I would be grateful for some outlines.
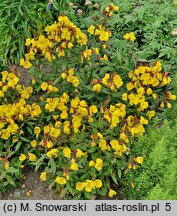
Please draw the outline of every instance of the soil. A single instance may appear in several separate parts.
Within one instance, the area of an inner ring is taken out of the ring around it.
[[[1,198],[5,200],[60,200],[59,195],[58,195],[53,191],[49,189],[49,185],[45,182],[40,181],[40,171],[28,170],[23,171],[25,175],[25,179],[23,179],[21,187],[16,188],[11,190],[1,197],[0,196],[0,200]],[[31,83],[30,82],[31,77],[27,70],[26,71],[23,67],[17,66],[19,67],[14,66],[10,66],[11,71],[19,72],[20,74],[20,79],[19,83],[27,86]],[[100,196],[95,197],[95,199],[100,200],[105,200],[116,199],[120,200],[125,199],[120,195],[120,191],[118,187],[113,189],[117,191],[117,195],[112,198],[108,197],[109,196],[104,197]],[[50,71],[46,71],[47,74]]]
[[[3,198],[5,200],[57,200],[60,198],[56,195],[55,195],[53,191],[49,190],[48,184],[43,182],[39,180],[40,174],[40,172],[36,172],[32,170],[31,170],[26,173],[25,178],[22,183],[21,187],[17,188],[14,189],[5,194]]]

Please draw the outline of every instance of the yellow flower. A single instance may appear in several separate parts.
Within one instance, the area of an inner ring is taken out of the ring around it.
[[[33,161],[31,162],[36,161],[36,156],[34,154],[30,153],[28,153],[29,161]]]
[[[149,102],[143,101],[145,102],[141,102],[140,105],[141,109],[143,110],[147,108],[149,104],[147,103]]]
[[[38,141],[34,140],[30,142],[31,145],[34,149],[36,147],[37,143],[37,142]]]
[[[5,96],[3,91],[1,89],[0,91],[0,97],[4,97]]]
[[[42,90],[45,91],[47,90],[48,84],[45,82],[43,82],[40,87],[41,87]]]
[[[41,131],[39,127],[36,126],[34,129],[34,133],[37,137],[39,135]]]
[[[164,108],[164,102],[162,101],[160,105],[161,108]]]
[[[62,119],[66,119],[68,117],[68,113],[64,110],[60,115],[60,116]]]
[[[27,38],[25,42],[25,46],[30,46],[31,44],[31,39],[29,38]]]
[[[123,82],[121,78],[117,73],[113,78],[113,82],[117,88],[120,88],[123,84]]]
[[[81,182],[77,182],[76,184],[76,188],[75,186],[76,190],[81,191],[84,189],[84,184]]]
[[[171,105],[168,101],[167,104],[167,108],[171,109],[172,107],[172,103]]]
[[[123,37],[125,40],[129,40],[129,34],[127,33],[123,35]]]
[[[94,34],[95,26],[91,25],[88,29],[87,31],[91,34]]]
[[[80,82],[78,78],[75,76],[72,77],[72,82],[71,82],[75,88],[76,87],[78,86]]]
[[[78,149],[77,148],[76,158],[79,158],[83,156],[84,155],[85,155],[82,150]]]
[[[95,105],[91,105],[89,108],[89,111],[90,115],[91,115],[98,112],[98,110],[96,106]]]
[[[122,99],[123,101],[127,101],[127,93],[123,93],[122,95]]]
[[[146,119],[142,116],[141,115],[140,122],[142,124],[146,124],[144,125],[148,124],[148,120]]]
[[[70,49],[74,46],[73,45],[70,41],[68,44],[68,48]]]
[[[21,161],[24,161],[26,159],[26,155],[25,155],[21,153],[19,157],[20,162]]]
[[[149,118],[150,119],[155,116],[155,111],[153,109],[152,111],[149,111],[148,110],[147,115]]]
[[[98,179],[97,178],[94,182],[94,186],[97,188],[101,188],[102,186],[102,181]]]
[[[71,164],[70,169],[73,170],[78,170],[78,164],[74,162],[74,163]]]
[[[80,100],[77,96],[76,98],[71,100],[71,107],[76,108],[77,108],[78,104],[79,104]]]
[[[22,66],[26,69],[28,69],[32,67],[32,64],[27,60],[26,62],[23,57],[21,60],[20,58],[20,66]]]
[[[86,182],[84,182],[85,190],[87,192],[91,192],[93,188],[94,189],[95,189],[94,182],[91,180],[86,180]]]
[[[127,136],[123,131],[120,135],[120,139],[126,142],[127,144],[129,141],[129,140]]]
[[[153,94],[153,92],[151,88],[148,88],[146,92],[148,96]]]
[[[63,149],[63,151],[64,157],[69,158],[70,158],[71,152],[70,148],[67,147]]]
[[[131,41],[135,41],[136,39],[135,34],[134,36],[134,32],[129,32],[131,33],[127,33],[123,35],[123,38],[126,40]]]
[[[47,141],[47,148],[52,148],[53,146],[53,144],[51,140],[49,141]]]
[[[50,132],[51,128],[49,125],[46,125],[44,128],[44,134],[48,134]]]
[[[142,164],[143,162],[143,157],[137,157],[135,160],[137,163]]]
[[[99,158],[97,158],[96,161],[95,168],[99,171],[102,169],[103,165],[103,160]]]
[[[67,77],[66,73],[62,73],[61,76],[63,79],[66,79]]]
[[[101,85],[99,84],[95,84],[92,88],[93,91],[100,92],[101,90]]]
[[[109,39],[110,33],[109,32],[102,29],[101,29],[99,33],[100,33],[99,39],[102,41],[108,41]]]
[[[118,141],[116,140],[111,140],[110,143],[111,147],[116,150],[120,150],[120,146]]]
[[[107,145],[106,140],[102,139],[100,139],[99,146],[103,152],[104,151],[107,150]]]
[[[112,197],[117,194],[117,192],[111,189],[109,191],[109,195],[108,193],[109,197]]]
[[[0,129],[4,128],[5,124],[2,122],[0,122]]]
[[[134,87],[134,86],[130,81],[126,86],[128,91],[132,90]]]
[[[89,163],[90,168],[91,167],[94,167],[95,165],[95,163],[92,159]]]
[[[93,48],[94,55],[95,54],[97,54],[98,56],[99,52],[99,48]]]
[[[129,37],[131,41],[135,41],[136,39],[135,34],[134,36],[134,32],[130,32],[129,35]]]
[[[40,177],[41,181],[46,181],[46,172],[41,172],[41,173]]]
[[[46,157],[52,158],[52,156],[57,157],[58,155],[58,149],[50,149],[52,150],[48,151],[46,155],[48,156]]]
[[[97,135],[99,139],[103,139],[103,135],[102,134],[98,132]]]
[[[152,96],[155,101],[157,98],[157,94],[155,93],[153,93]]]
[[[66,179],[63,177],[61,177],[57,176],[55,180],[55,182],[61,185],[67,184],[65,183],[67,182]]]

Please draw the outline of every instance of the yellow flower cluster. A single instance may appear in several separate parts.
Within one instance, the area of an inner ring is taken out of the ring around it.
[[[93,85],[92,90],[98,92],[98,94],[101,90],[103,86],[110,89],[112,91],[116,92],[123,84],[122,78],[115,72],[116,73],[110,74],[111,73],[106,73],[102,79],[103,80],[98,80],[94,79],[92,82]]]
[[[131,33],[127,33],[123,35],[123,38],[128,41],[133,41],[133,43],[136,39],[135,34],[134,36],[134,32],[129,32]]]
[[[141,115],[140,119],[135,115],[136,116],[129,115],[126,120],[126,124],[125,122],[123,129],[124,131],[126,130],[127,132],[127,130],[132,134],[130,135],[135,136],[139,137],[142,136],[145,131],[145,130],[143,125],[147,125],[148,124],[148,120],[142,116]]]
[[[57,176],[55,180],[56,183],[61,185],[65,185],[67,181],[66,178]]]
[[[27,104],[26,100],[24,100],[29,98],[32,92],[32,88],[30,87],[26,87],[19,85],[18,84],[18,77],[17,77],[13,74],[6,71],[2,72],[2,81],[0,81],[0,84],[2,84],[2,89],[7,86],[9,81],[8,77],[12,77],[12,80],[14,80],[14,85],[7,88],[12,88],[17,91],[19,95],[20,93],[20,97],[17,102],[5,104],[0,105],[0,120],[1,118],[0,127],[0,138],[7,140],[11,135],[13,135],[18,132],[18,133],[22,134],[24,132],[19,128],[18,123],[24,120],[27,116],[32,118],[37,117],[42,113],[41,109],[39,105],[35,103],[31,105]],[[3,90],[2,90],[5,94],[7,92]],[[2,96],[5,97],[5,95]]]
[[[129,104],[132,105],[139,105],[138,111],[143,111],[149,107],[149,104],[147,100],[146,102],[146,97],[152,97],[153,100],[157,100],[157,94],[153,90],[157,87],[162,87],[169,84],[171,82],[171,78],[166,75],[168,74],[160,72],[162,71],[162,66],[160,62],[155,62],[154,65],[150,66],[141,66],[137,68],[133,71],[129,72],[128,77],[129,75],[130,81],[126,86],[129,93],[127,96],[124,92],[124,96],[123,94],[122,97],[123,100],[129,100]],[[176,96],[168,92],[167,94],[166,92],[166,99],[176,100]],[[172,107],[170,103],[166,102],[168,108]],[[172,96],[167,96],[170,95]]]
[[[42,84],[40,86],[43,91],[47,91],[47,93],[56,92],[58,92],[58,88],[54,86],[51,86],[53,85],[46,83],[48,82],[42,82]]]
[[[70,49],[76,44],[80,44],[78,45],[82,46],[87,44],[87,37],[77,26],[72,23],[68,17],[63,15],[64,16],[59,16],[58,21],[51,25],[52,26],[47,26],[45,30],[47,34],[47,37],[43,35],[40,35],[38,39],[34,39],[27,38],[26,41],[25,45],[29,47],[29,51],[26,55],[25,53],[25,58],[20,59],[20,65],[27,69],[32,67],[32,65],[30,61],[35,59],[35,55],[38,53],[42,53],[43,56],[50,62],[52,62],[56,58],[54,50],[51,49],[57,46],[56,51],[58,53],[58,57],[66,56],[65,55],[65,49]]]
[[[81,100],[77,97],[70,99],[69,97],[65,92],[61,97],[47,98],[46,100],[45,109],[50,112],[56,112],[60,111],[62,113],[56,113],[58,114],[53,117],[57,118],[60,117],[60,119],[66,120],[63,122],[57,121],[56,124],[57,124],[56,128],[50,129],[50,136],[51,136],[51,133],[53,133],[53,137],[57,137],[57,133],[59,135],[61,131],[59,130],[62,129],[65,134],[70,134],[70,129],[73,128],[74,132],[75,133],[79,132],[79,129],[81,125],[82,119],[87,119],[88,122],[93,122],[93,115],[98,112],[97,106],[93,105],[89,106],[85,100]],[[70,104],[68,104],[69,100],[70,100]],[[70,121],[66,119],[71,119]],[[51,132],[51,131],[55,131],[55,133],[53,132]]]
[[[65,78],[67,82],[70,83],[75,87],[77,87],[79,84],[79,80],[77,76],[74,76],[74,68],[70,68],[69,70],[65,70],[61,75],[61,76],[64,80]]]
[[[96,27],[93,25],[92,25],[88,28],[87,32],[88,30],[88,33],[92,34],[90,35],[98,36],[98,37],[100,41],[104,41],[105,42],[109,40],[109,38],[112,34],[109,30],[105,30],[105,27],[102,25],[97,25]]]
[[[36,161],[36,155],[32,153],[28,152],[28,157],[29,161],[33,161],[32,162]],[[25,159],[26,161],[27,156],[26,158],[26,155],[21,153],[19,157],[19,160],[23,162]]]
[[[75,188],[77,189],[75,190],[82,191],[84,188],[86,192],[90,192],[94,189],[101,188],[102,186],[102,181],[99,179],[95,179],[97,180],[92,181],[94,180],[87,180],[84,182],[77,182]]]
[[[81,62],[83,62],[85,58],[87,61],[91,61],[90,60],[93,55],[95,55],[95,59],[97,59],[103,61],[108,61],[108,57],[105,53],[103,56],[100,54],[100,50],[99,48],[95,48],[91,49],[86,48],[86,50],[82,51],[81,56]]]
[[[107,16],[112,16],[114,11],[118,11],[119,9],[119,7],[113,4],[109,5],[108,7],[106,7],[104,11],[109,15]]]
[[[2,80],[1,78],[0,85],[0,97],[4,97],[4,92],[5,94],[8,90],[10,88],[14,89],[17,84],[19,80],[19,79],[14,73],[10,73],[7,71],[3,71],[2,73],[1,71]]]
[[[113,91],[117,91],[117,89],[119,89],[123,84],[122,78],[116,73],[114,73],[111,75],[110,73],[106,73],[103,78],[102,77],[101,83],[106,86],[106,87],[111,89]]]
[[[93,134],[92,134],[91,138],[92,138],[91,146],[93,147],[96,146],[97,138],[98,140],[98,144],[102,151],[109,151],[113,150],[115,155],[122,156],[122,152],[123,153],[127,151],[127,148],[125,144],[129,142],[129,140],[127,136],[123,131],[120,135],[120,140],[111,140],[109,143],[104,139],[102,134],[101,133],[97,133],[97,135]],[[102,167],[102,161],[101,163],[99,159],[96,161],[96,165],[95,163],[92,159],[89,163],[90,168],[91,167],[95,167],[98,171],[98,166],[101,171]]]
[[[98,171],[102,170],[104,163],[103,165],[103,160],[99,158],[97,158],[96,160],[96,164],[92,159],[89,163],[90,168],[91,167],[96,167],[94,168],[98,170]]]
[[[47,157],[52,158],[52,157],[56,158],[58,155],[58,149],[54,148],[52,149],[51,150],[47,152]]]
[[[104,120],[105,118],[110,124],[110,128],[112,129],[117,126],[117,125],[120,121],[120,119],[125,117],[126,113],[126,105],[122,103],[118,103],[115,105],[110,105],[109,109],[104,106],[102,106],[100,111],[103,113]]]

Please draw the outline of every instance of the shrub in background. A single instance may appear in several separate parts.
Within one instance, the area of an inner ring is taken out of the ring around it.
[[[176,180],[177,176],[177,168],[176,149],[177,145],[176,134],[177,123],[176,119],[172,121],[164,121],[158,129],[157,126],[159,120],[157,118],[155,123],[148,128],[147,132],[142,138],[137,141],[133,142],[133,149],[132,149],[135,154],[140,153],[144,156],[144,163],[142,167],[138,170],[134,172],[128,171],[125,176],[124,182],[128,183],[124,189],[123,193],[127,195],[127,199],[142,200],[152,199],[155,200],[176,200],[177,198]]]

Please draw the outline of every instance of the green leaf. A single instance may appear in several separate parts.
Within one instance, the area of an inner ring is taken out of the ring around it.
[[[28,139],[23,137],[20,137],[21,140],[27,142],[32,142]]]
[[[112,177],[112,179],[114,182],[115,183],[118,185],[117,179],[115,175],[110,176]]]
[[[8,183],[9,183],[15,187],[15,183],[13,179],[11,178],[14,178],[8,175],[6,175],[5,178],[7,179]]]
[[[46,157],[46,154],[44,154],[34,163],[35,167],[35,171],[37,171],[43,162]]]
[[[122,173],[120,169],[118,171],[118,176],[121,180]]]
[[[92,153],[96,151],[97,149],[97,147],[94,147],[87,150],[89,153]]]
[[[88,192],[84,191],[84,194],[86,198],[90,200],[92,198],[92,194]]]
[[[66,186],[66,187],[68,190],[72,195],[73,197],[75,195],[75,191],[74,190],[70,184],[71,183],[67,183]]]
[[[52,157],[50,160],[51,170],[54,175],[56,172],[56,163],[54,159]]]
[[[97,193],[102,196],[106,196],[107,194],[107,189],[105,188],[100,188],[102,189],[97,189]]]
[[[31,127],[27,126],[26,127],[26,128],[30,135],[33,135],[33,129]]]
[[[20,170],[13,168],[15,167],[9,167],[7,171],[7,173],[18,173],[19,171]]]

